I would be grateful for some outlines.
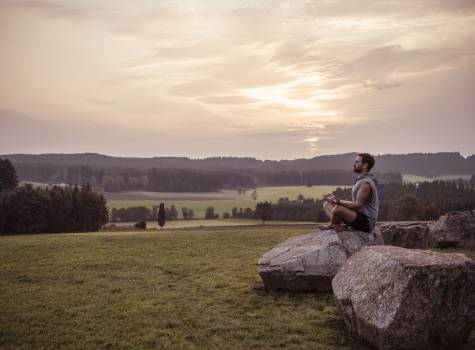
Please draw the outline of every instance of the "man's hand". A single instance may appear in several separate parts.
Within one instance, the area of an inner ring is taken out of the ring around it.
[[[340,199],[336,198],[333,194],[325,194],[324,196],[324,200],[332,204],[338,205],[340,201],[338,200]]]

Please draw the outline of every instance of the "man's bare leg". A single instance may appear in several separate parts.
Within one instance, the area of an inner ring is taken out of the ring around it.
[[[321,227],[321,229],[333,229],[338,232],[340,232],[348,228],[347,223],[351,223],[355,220],[357,216],[356,212],[343,206],[339,205],[332,204],[328,202],[324,202],[323,208],[330,219],[330,224],[326,226]]]
[[[353,222],[357,217],[357,213],[354,211],[343,206],[339,205],[338,205],[333,209],[332,213],[334,218],[335,223],[340,225],[340,227],[335,227],[336,232],[337,231],[341,231],[347,228],[349,223]],[[341,223],[342,223],[344,224],[342,226]]]
[[[323,205],[323,208],[327,216],[330,220],[330,224],[328,225],[321,226],[320,229],[326,230],[327,229],[334,229],[339,232],[340,232],[348,227],[343,222],[343,226],[341,223],[343,220],[334,214],[335,209],[337,206],[336,204],[332,204],[326,201],[325,201]]]

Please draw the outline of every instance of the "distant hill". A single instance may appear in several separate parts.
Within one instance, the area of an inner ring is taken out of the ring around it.
[[[116,157],[92,153],[82,153],[80,154],[12,154],[0,155],[0,157],[10,159],[13,164],[47,164],[70,165],[86,165],[95,169],[149,169],[153,168],[162,169],[173,168],[211,170],[230,170],[277,171],[295,170],[299,171],[310,170],[351,170],[354,159],[357,153],[352,153],[318,156],[308,159],[282,160],[278,161],[270,160],[260,160],[253,158],[225,157],[215,157],[200,159],[192,159],[184,157],[155,157],[149,158],[127,157]],[[468,175],[475,174],[475,154],[465,158],[458,152],[441,152],[435,153],[386,154],[375,156],[376,163],[374,170],[380,173],[387,173],[394,172],[404,174],[411,174],[430,177],[451,174],[463,174]]]

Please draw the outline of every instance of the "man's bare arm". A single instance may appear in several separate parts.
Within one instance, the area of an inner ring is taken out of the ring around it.
[[[371,193],[371,187],[368,183],[364,183],[360,188],[357,194],[356,200],[355,202],[351,201],[339,200],[339,204],[347,208],[354,210],[358,210],[364,206],[364,205],[367,201]]]

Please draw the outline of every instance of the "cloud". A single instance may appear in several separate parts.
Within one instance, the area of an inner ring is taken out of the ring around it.
[[[210,97],[205,97],[197,99],[201,102],[209,104],[214,104],[235,105],[248,104],[256,102],[256,100],[248,97],[240,96],[208,96]]]
[[[119,104],[117,102],[100,99],[94,98],[91,98],[87,99],[87,101],[93,104],[95,104],[101,106],[110,106]]]
[[[157,74],[136,74],[134,75],[120,76],[118,77],[110,78],[102,80],[100,83],[106,85],[118,85],[129,84],[145,82],[153,80],[157,78]]]
[[[54,1],[39,0],[11,1],[7,0],[2,2],[2,6],[7,7],[36,12],[38,14],[56,18],[79,19],[85,19],[103,12],[103,9],[93,6],[81,4],[82,5],[74,5],[70,3]]]
[[[426,115],[442,118],[456,112],[460,125],[452,128],[466,128],[474,89],[467,81],[475,53],[474,2],[461,0],[449,1],[369,1],[350,2],[341,0],[290,2],[286,1],[240,2],[100,2],[85,0],[80,2],[44,1],[4,1],[0,3],[2,53],[0,108],[19,111],[36,118],[27,122],[13,124],[10,117],[11,134],[25,130],[33,138],[33,130],[27,124],[34,125],[51,139],[40,143],[82,147],[86,144],[96,147],[127,151],[123,138],[135,152],[165,152],[169,154],[244,154],[271,157],[298,157],[355,147],[352,143],[362,130],[373,129],[380,135],[398,130],[412,117],[420,127],[427,122]],[[467,142],[452,135],[450,141],[466,148]],[[54,138],[52,130],[69,138]],[[433,140],[430,136],[420,133],[420,139]],[[5,135],[13,147],[15,138]],[[442,128],[433,123],[433,133]],[[88,119],[90,128],[81,124]],[[110,130],[99,133],[94,130]]]

